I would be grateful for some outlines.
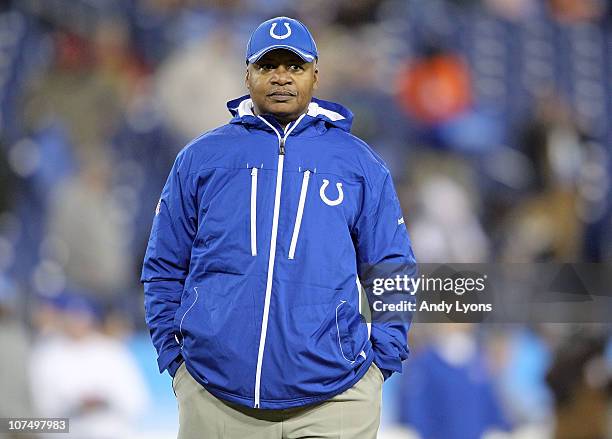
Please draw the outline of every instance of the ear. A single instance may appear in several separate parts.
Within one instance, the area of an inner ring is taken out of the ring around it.
[[[319,72],[317,67],[315,66],[313,74],[314,78],[313,85],[313,90],[315,90],[318,88],[319,78],[318,74]]]
[[[249,63],[250,64],[247,64],[246,72],[244,76],[244,83],[249,91],[251,90],[250,84],[249,83],[251,79],[251,72],[253,69],[253,64]]]

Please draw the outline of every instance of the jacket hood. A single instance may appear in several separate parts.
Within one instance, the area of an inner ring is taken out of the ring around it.
[[[313,124],[318,121],[322,121],[350,133],[353,118],[353,114],[350,110],[340,104],[315,98],[313,97],[308,107],[308,111],[303,120],[307,123],[303,125]],[[248,94],[227,103],[227,107],[233,117],[230,123],[242,123],[252,125],[267,127],[253,112],[253,102]],[[268,121],[276,123],[272,117],[265,117]]]

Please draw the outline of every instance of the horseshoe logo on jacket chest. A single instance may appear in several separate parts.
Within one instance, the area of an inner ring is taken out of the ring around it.
[[[319,191],[320,197],[324,203],[330,206],[334,206],[338,205],[343,202],[344,195],[341,182],[336,183],[336,187],[338,192],[338,196],[335,200],[331,200],[326,196],[325,191],[329,184],[329,180],[323,178],[323,183],[321,186]]]

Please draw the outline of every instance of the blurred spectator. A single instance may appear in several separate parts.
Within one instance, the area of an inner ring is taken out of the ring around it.
[[[512,422],[523,429],[544,430],[550,430],[552,410],[552,396],[545,380],[545,376],[550,365],[551,357],[550,347],[537,328],[527,328],[517,325],[509,325],[502,330],[493,332],[489,337],[494,347],[488,351],[495,354],[493,361],[496,361],[500,376],[500,391],[504,398],[504,406]]]
[[[414,194],[415,203],[409,214],[411,236],[415,252],[419,252],[419,262],[437,262],[441,263],[454,262],[471,263],[486,262],[489,252],[489,242],[477,215],[479,207],[476,203],[475,194],[470,184],[470,170],[463,161],[451,158],[444,158],[432,153],[432,155],[420,157],[418,169],[414,169],[411,190]]]
[[[484,355],[475,337],[474,328],[472,324],[439,324],[436,329],[431,345],[425,347],[423,351],[416,354],[407,362],[399,404],[400,420],[403,425],[415,431],[422,439],[477,439],[493,431],[508,431],[510,427],[502,412],[500,403],[495,391],[492,377]]]
[[[608,430],[608,411],[610,399],[612,395],[612,375],[604,356],[607,339],[606,333],[598,331],[581,331],[569,335],[559,344],[555,357],[546,378],[555,398],[555,418],[556,424],[554,439],[604,439],[609,437]]]
[[[27,368],[30,361],[30,351],[31,341],[24,324],[19,318],[18,299],[18,293],[15,285],[4,276],[0,276],[0,396],[0,418],[15,417],[27,417],[33,415],[30,398],[30,390],[27,372]]]
[[[142,376],[130,354],[122,343],[101,333],[99,329],[99,312],[91,301],[72,293],[64,293],[50,300],[51,312],[46,317],[47,333],[40,336],[36,341],[30,362],[30,378],[33,402],[38,416],[70,418],[70,431],[72,436],[82,439],[114,439],[128,437],[134,430],[135,421],[148,403],[148,392]]]
[[[399,98],[403,108],[420,123],[430,126],[442,123],[458,116],[469,107],[472,101],[472,97],[469,68],[457,54],[445,50],[435,45],[431,45],[424,48],[422,57],[410,62],[400,74],[398,88]]]
[[[86,154],[100,143],[111,131],[121,113],[121,105],[119,91],[111,79],[95,68],[92,42],[76,35],[58,32],[55,35],[56,58],[55,63],[47,74],[42,76],[30,87],[25,110],[29,127],[34,129],[50,118],[58,118],[69,127],[71,141],[82,154]]]
[[[609,8],[609,3],[605,0],[583,0],[579,1],[571,0],[547,0],[549,6],[554,17],[561,22],[566,23],[572,23],[590,21],[594,21],[602,18]]]
[[[241,86],[244,82],[244,74],[246,67],[242,65],[242,57],[231,58],[225,54],[237,52],[227,47],[233,43],[233,35],[220,27],[216,27],[209,39],[192,45],[171,56],[159,69],[156,76],[157,95],[162,110],[178,134],[187,139],[193,138],[203,132],[226,123],[228,119],[226,103],[230,98],[246,94],[246,86]]]
[[[537,9],[537,0],[484,0],[483,2],[487,8],[499,16],[510,20],[517,21],[526,19],[533,15]]]
[[[497,119],[486,109],[476,105],[472,88],[473,79],[470,66],[458,52],[446,49],[438,43],[428,42],[421,50],[422,54],[414,60],[409,62],[400,72],[396,86],[399,103],[416,127],[420,140],[434,147],[449,148],[465,152],[483,152],[496,147],[502,140],[502,130]]]
[[[529,121],[521,133],[520,144],[535,170],[530,193],[508,213],[505,226],[506,242],[503,257],[507,260],[517,262],[551,260],[574,261],[579,260],[581,253],[580,244],[583,238],[583,224],[577,214],[578,194],[578,178],[584,163],[587,151],[584,142],[584,138],[572,121],[569,111],[562,101],[552,96],[541,101],[534,118]]]
[[[106,156],[99,156],[95,159],[86,162],[78,175],[67,179],[59,186],[51,197],[49,219],[48,234],[56,245],[56,256],[63,267],[70,284],[74,284],[101,297],[109,299],[122,294],[127,284],[130,271],[130,254],[127,239],[128,231],[123,221],[122,214],[110,192],[110,180],[111,164]]]

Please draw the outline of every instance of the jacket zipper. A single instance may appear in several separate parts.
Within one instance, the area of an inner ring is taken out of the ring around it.
[[[304,173],[303,178],[297,213],[291,242],[289,252],[288,259],[294,259],[297,242],[299,235],[303,214],[305,201],[307,193],[308,184],[310,176],[310,170],[306,170]]]
[[[257,224],[257,216],[256,214],[257,210],[256,206],[257,198],[257,184],[258,168],[253,167],[251,173],[251,213],[250,218],[251,240],[251,250],[252,256],[257,256],[257,234],[256,230]]]
[[[285,143],[287,138],[291,132],[299,123],[305,115],[301,115],[291,127],[284,132],[284,136],[281,136],[278,130],[261,116],[257,116],[276,133],[279,143],[279,150],[276,181],[272,228],[265,295],[264,306],[256,371],[254,397],[254,408],[260,408],[261,372],[267,331],[274,266],[278,228],[278,224],[280,209],[282,179],[285,150]],[[287,128],[291,125],[290,123]]]

